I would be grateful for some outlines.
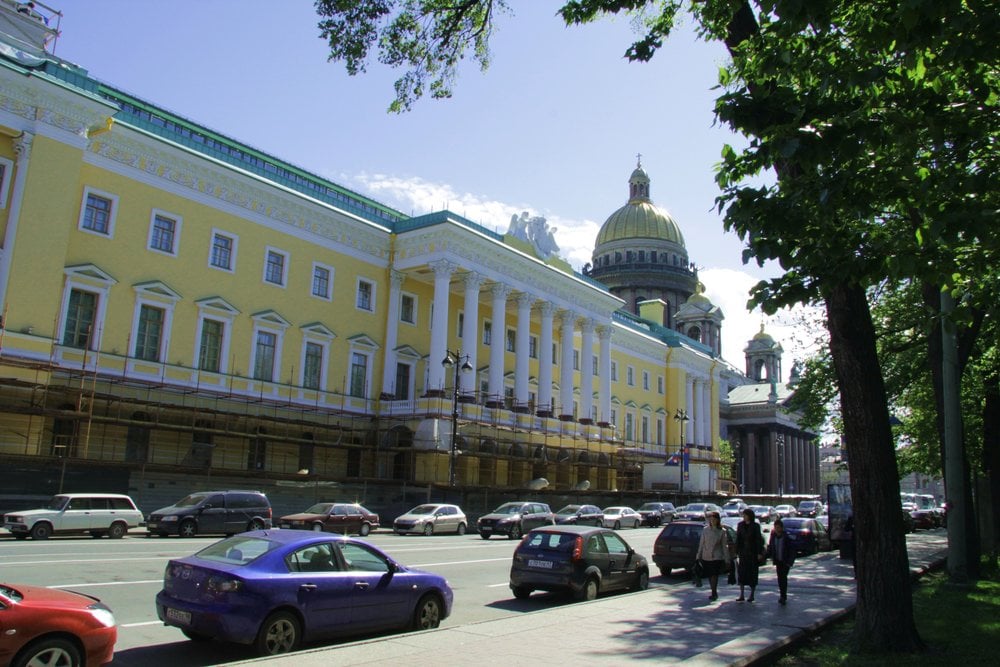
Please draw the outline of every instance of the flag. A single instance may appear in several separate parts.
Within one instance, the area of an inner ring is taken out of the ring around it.
[[[670,455],[667,459],[665,465],[670,466],[679,466],[681,463],[681,459],[682,457],[680,452],[677,452]]]

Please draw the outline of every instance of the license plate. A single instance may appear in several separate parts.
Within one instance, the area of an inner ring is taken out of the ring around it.
[[[552,569],[553,565],[552,561],[536,560],[532,559],[528,561],[529,568],[530,567],[546,569]]]
[[[690,549],[686,547],[675,546],[673,546],[668,549],[672,552],[679,553],[686,553],[690,551]]]
[[[179,610],[171,608],[166,608],[166,617],[171,620],[185,624],[190,624],[191,620],[191,613],[186,611]]]

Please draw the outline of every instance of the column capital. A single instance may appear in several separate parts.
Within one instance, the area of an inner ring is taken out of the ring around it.
[[[490,292],[495,299],[505,299],[510,295],[513,290],[511,286],[499,282],[491,284],[490,288]]]
[[[602,325],[597,327],[597,331],[598,335],[601,340],[611,340],[614,330],[614,328],[610,325]]]
[[[592,318],[586,318],[581,321],[580,326],[582,333],[587,334],[593,334],[595,330],[595,320]]]
[[[33,144],[34,134],[28,132],[24,132],[18,137],[12,140],[14,150],[17,156],[18,160],[25,160],[29,158],[31,150]]]
[[[558,309],[554,304],[548,301],[542,301],[539,307],[540,312],[543,317],[552,317]]]
[[[516,300],[519,308],[530,307],[537,300],[534,295],[526,292],[522,292],[517,295]]]
[[[390,269],[390,287],[394,289],[399,289],[402,285],[407,275],[395,269]]]
[[[485,280],[483,275],[473,271],[465,273],[462,277],[462,280],[467,290],[478,290]]]
[[[575,312],[567,310],[560,311],[558,316],[563,325],[575,326],[577,318],[577,314]]]
[[[433,261],[428,264],[433,270],[436,278],[441,277],[450,277],[459,267],[459,265],[451,261],[442,259]]]

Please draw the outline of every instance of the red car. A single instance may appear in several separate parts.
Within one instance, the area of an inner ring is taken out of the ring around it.
[[[19,667],[27,665],[75,665],[94,667],[111,662],[117,637],[117,626],[112,611],[96,598],[68,591],[43,587],[12,584],[0,584],[0,665]]]
[[[357,534],[363,537],[369,535],[370,531],[380,528],[379,515],[356,503],[341,503],[323,502],[314,505],[300,513],[283,516],[277,522],[280,528],[297,529],[332,532],[343,534]]]

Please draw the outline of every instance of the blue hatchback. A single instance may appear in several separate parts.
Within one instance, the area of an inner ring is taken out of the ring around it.
[[[403,566],[373,545],[361,539],[302,530],[265,530],[248,532],[218,542],[193,555],[169,561],[164,574],[164,587],[156,596],[157,615],[164,624],[180,628],[187,638],[198,640],[216,639],[254,645],[261,655],[274,655],[295,650],[302,642],[406,628],[432,629],[451,613],[453,591],[443,576]]]

